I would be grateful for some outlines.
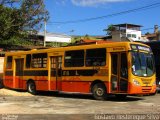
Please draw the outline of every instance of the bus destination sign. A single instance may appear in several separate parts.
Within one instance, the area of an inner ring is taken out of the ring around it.
[[[144,46],[140,45],[131,45],[132,50],[136,50],[147,51],[147,52],[151,51],[149,47]]]

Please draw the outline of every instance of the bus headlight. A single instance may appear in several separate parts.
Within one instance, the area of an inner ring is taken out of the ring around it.
[[[133,83],[138,86],[140,86],[140,84],[137,80],[133,79]]]

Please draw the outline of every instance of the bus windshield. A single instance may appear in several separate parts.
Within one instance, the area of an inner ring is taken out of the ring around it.
[[[134,51],[132,51],[132,73],[137,76],[152,76],[154,73],[154,64],[153,55],[149,53],[140,52]]]

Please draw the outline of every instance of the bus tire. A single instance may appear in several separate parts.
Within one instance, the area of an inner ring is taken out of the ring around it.
[[[36,88],[36,86],[34,82],[31,81],[27,83],[27,91],[32,94],[35,95],[37,93]]]
[[[92,88],[92,92],[93,96],[96,100],[105,100],[107,98],[107,94],[105,85],[101,83],[99,83],[95,84]]]

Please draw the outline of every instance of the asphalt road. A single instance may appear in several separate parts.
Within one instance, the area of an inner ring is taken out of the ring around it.
[[[106,101],[102,101],[94,100],[92,96],[91,95],[69,94],[65,94],[63,93],[59,94],[51,92],[40,92],[38,95],[34,96],[22,91],[2,90],[1,88],[0,93],[0,115],[1,113],[0,119],[7,120],[18,120],[25,119],[23,120],[34,119],[39,120],[60,119],[64,120],[68,119],[79,120],[84,119],[82,120],[89,119],[105,119],[103,118],[111,119],[111,116],[107,117],[98,115],[121,115],[143,115],[147,116],[147,119],[151,120],[151,118],[160,120],[160,94],[158,94],[154,96],[130,96],[128,97],[124,100],[119,100],[113,96],[109,97]],[[125,119],[122,117],[117,117],[120,119]],[[11,94],[8,93],[8,91],[11,91]],[[116,116],[112,116],[114,120],[115,117]],[[154,114],[153,116],[148,116],[151,115]],[[5,95],[5,91],[7,91],[6,93]]]

